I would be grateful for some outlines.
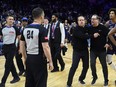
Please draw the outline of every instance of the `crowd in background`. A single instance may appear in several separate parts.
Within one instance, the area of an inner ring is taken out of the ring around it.
[[[16,25],[20,25],[21,24],[21,20],[23,17],[27,17],[28,19],[28,21],[29,25],[32,21],[32,16],[31,12],[33,8],[39,6],[43,8],[45,12],[45,16],[48,18],[49,22],[51,21],[51,17],[52,13],[59,13],[59,19],[65,24],[66,19],[68,23],[68,28],[66,29],[67,33],[66,32],[68,40],[70,43],[71,38],[68,32],[72,32],[69,30],[74,27],[76,25],[76,21],[75,21],[78,15],[83,15],[85,16],[87,21],[87,25],[90,25],[90,19],[92,15],[93,14],[97,14],[102,17],[102,23],[105,23],[108,19],[108,11],[111,7],[115,7],[115,2],[114,4],[113,0],[100,0],[99,2],[96,0],[65,0],[56,0],[58,1],[50,0],[23,0],[25,1],[19,0],[21,1],[9,0],[7,1],[3,0],[5,1],[0,1],[0,27],[4,26],[6,22],[5,21],[6,16],[10,14],[14,15],[15,19],[15,23]],[[0,46],[1,48],[1,45]]]
[[[10,0],[7,1],[3,0],[5,1],[0,1],[0,21],[3,22],[5,21],[5,17],[10,13],[10,14],[14,14],[16,20],[21,20],[21,18],[25,16],[29,18],[29,22],[31,23],[32,21],[31,10],[35,7],[39,6],[43,8],[47,17],[50,19],[50,18],[53,12],[54,13],[59,13],[60,17],[60,18],[62,21],[66,19],[67,19],[71,22],[75,20],[77,16],[78,15],[82,14],[83,15],[88,19],[90,18],[92,14],[97,14],[103,17],[103,21],[106,21],[108,17],[107,13],[110,8],[115,6],[115,2],[114,4],[113,0],[99,0],[99,2],[96,0],[72,0],[74,1],[70,0],[41,0],[37,1],[39,0],[23,0],[25,1],[21,0],[20,1]]]
[[[98,79],[96,72],[96,58],[99,57],[101,65],[102,65],[104,77],[104,86],[108,86],[108,74],[107,63],[115,70],[116,70],[116,66],[112,62],[112,55],[116,50],[114,50],[115,46],[114,47],[110,41],[106,39],[109,31],[108,28],[111,29],[116,26],[115,23],[116,16],[115,4],[113,1],[105,0],[100,0],[98,3],[97,0],[63,0],[56,1],[50,0],[49,1],[45,0],[32,0],[18,1],[11,0],[7,1],[0,1],[0,25],[1,31],[0,33],[2,38],[0,42],[0,55],[2,55],[2,49],[3,47],[3,52],[5,56],[7,61],[5,65],[7,65],[5,69],[6,71],[3,77],[1,82],[0,87],[5,87],[6,80],[11,68],[15,69],[10,72],[15,73],[14,78],[10,83],[14,83],[19,81],[20,80],[19,76],[23,75],[26,76],[26,80],[31,81],[30,74],[27,73],[28,68],[27,67],[29,65],[34,64],[30,62],[30,63],[26,65],[26,73],[25,72],[25,63],[23,66],[22,55],[26,61],[26,54],[24,57],[24,51],[28,54],[33,56],[34,57],[33,53],[38,55],[38,54],[42,56],[43,57],[43,52],[42,52],[45,48],[41,48],[41,43],[46,42],[47,42],[47,45],[42,45],[43,47],[47,46],[51,48],[47,50],[51,51],[51,52],[50,56],[45,57],[49,59],[48,63],[51,64],[51,72],[56,72],[63,71],[65,68],[65,63],[62,57],[61,52],[61,50],[63,55],[64,55],[68,48],[66,43],[71,43],[73,48],[72,65],[69,72],[67,83],[67,87],[71,87],[74,74],[78,66],[78,64],[80,60],[81,57],[82,59],[83,65],[83,69],[81,74],[78,80],[82,85],[85,85],[84,79],[85,79],[87,71],[89,67],[89,58],[88,43],[90,47],[90,64],[92,72],[93,79],[91,83],[91,86],[95,84],[97,79]],[[14,64],[13,63],[13,56],[17,57],[16,58],[16,60],[19,70],[18,75],[15,68],[12,64],[10,67],[10,63]],[[38,36],[37,35],[37,40],[35,42],[32,36],[36,36],[36,31],[32,30],[32,31],[27,29],[33,29],[34,26],[39,32],[38,34],[42,39],[38,38]],[[12,27],[13,28],[15,32],[12,36],[14,35],[13,39],[9,39],[11,31]],[[35,12],[31,10],[36,7],[38,6],[44,9],[37,8]],[[17,48],[12,51],[10,47],[15,47],[15,44]],[[32,24],[39,24],[40,27],[36,28],[38,27]],[[57,61],[59,61],[60,66],[60,70],[59,68],[59,64],[58,66]],[[26,43],[26,52],[25,50],[25,44],[23,42],[24,42],[27,42]],[[40,53],[35,51],[40,49]],[[32,58],[27,55],[27,59]],[[16,35],[18,40],[18,41],[14,41],[16,40]],[[36,69],[32,71],[36,73]],[[40,40],[39,44],[37,43],[39,39]],[[22,33],[26,31],[28,33]],[[45,35],[45,37],[41,37],[41,36]],[[45,19],[44,16],[44,11],[45,13]],[[30,48],[32,47],[31,51],[30,52]],[[20,51],[21,47],[23,50]],[[33,49],[33,48],[38,48],[34,50]],[[24,41],[22,42],[20,42],[20,40]],[[48,53],[50,52],[46,51],[44,51]],[[33,18],[32,20],[32,16],[33,14]],[[9,32],[5,32],[5,30],[7,31]],[[21,33],[21,37],[20,39],[20,35]],[[2,40],[3,38],[3,42],[2,44]],[[48,46],[48,42],[49,42],[49,46]],[[8,51],[7,53],[7,49],[9,49]],[[54,65],[54,69],[52,69],[53,67]],[[27,78],[28,76],[29,78],[28,80]],[[113,10],[109,9],[112,8]],[[31,24],[28,26],[26,25]],[[33,42],[32,44],[31,39]],[[38,74],[37,72],[36,77]],[[7,36],[8,38],[5,37]],[[28,43],[29,40],[29,45]],[[16,55],[15,53],[16,50]],[[6,57],[8,56],[9,58]],[[52,57],[52,62],[51,60]],[[52,64],[53,61],[53,66]]]

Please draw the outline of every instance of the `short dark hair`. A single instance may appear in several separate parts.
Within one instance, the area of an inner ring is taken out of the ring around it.
[[[6,19],[9,17],[13,17],[14,19],[14,15],[8,15],[7,14]]]
[[[101,21],[103,19],[101,17],[96,14],[95,14],[91,16],[96,16],[97,19]]]
[[[58,13],[54,13],[53,15],[58,18],[59,18],[59,14]]]
[[[82,17],[86,20],[84,16],[83,15],[79,15],[77,18],[77,21],[79,17]]]
[[[111,8],[108,12],[109,15],[111,11],[115,11],[114,12],[116,16],[116,8]]]
[[[43,12],[44,12],[42,8],[38,7],[36,8],[34,8],[32,12],[33,19],[35,19],[41,16]]]

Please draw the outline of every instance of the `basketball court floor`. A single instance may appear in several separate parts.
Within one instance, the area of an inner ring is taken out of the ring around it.
[[[66,84],[68,76],[69,70],[71,65],[72,53],[72,48],[70,44],[68,44],[68,50],[65,56],[63,56],[63,58],[65,62],[65,70],[61,72],[61,71],[53,73],[52,74],[49,70],[48,73],[48,86],[46,87],[66,87]],[[74,77],[72,86],[75,87],[103,87],[103,83],[104,83],[102,70],[101,65],[98,59],[97,58],[97,62],[96,64],[97,70],[98,80],[97,80],[95,85],[93,86],[91,86],[92,77],[90,68],[89,68],[85,81],[86,83],[87,84],[83,86],[78,83],[78,78],[80,74],[82,69],[82,64],[80,60],[80,63]],[[24,87],[25,79],[25,77],[24,76],[20,76],[20,79],[22,79],[18,82],[14,84],[10,84],[10,81],[13,79],[11,74],[10,74],[7,81],[6,86],[7,87]],[[109,67],[111,66],[108,66],[109,76],[109,86],[107,87],[116,87],[114,82],[116,79],[116,71],[113,70]],[[2,78],[4,71],[4,63],[5,61],[4,56],[0,56],[0,79]],[[116,58],[114,54],[113,59],[116,64]],[[14,60],[15,62],[15,57]],[[16,62],[15,63],[16,65]]]

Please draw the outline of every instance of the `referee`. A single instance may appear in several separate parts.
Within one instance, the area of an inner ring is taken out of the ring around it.
[[[40,8],[39,7],[34,9],[33,9],[32,13],[33,17],[34,20],[32,24],[28,25],[23,31],[21,37],[21,41],[20,45],[22,53],[22,54],[24,57],[25,62],[26,66],[26,80],[25,87],[47,87],[47,60],[46,62],[47,59],[42,55],[46,54],[44,55],[48,58],[49,62],[49,69],[52,70],[53,70],[53,66],[51,58],[50,49],[48,45],[48,42],[47,31],[42,25],[42,24],[44,20],[44,11]],[[26,52],[25,49],[25,44],[27,48],[26,47]]]
[[[10,74],[10,70],[14,78],[10,83],[14,83],[19,81],[20,79],[17,74],[14,64],[13,60],[16,50],[15,41],[17,36],[19,39],[20,31],[18,31],[18,30],[14,25],[13,27],[14,17],[12,16],[7,16],[6,21],[6,26],[4,28],[0,29],[0,39],[2,36],[3,40],[3,52],[6,60],[5,63],[5,69],[3,77],[1,82],[0,87],[5,87],[5,84],[9,74]]]

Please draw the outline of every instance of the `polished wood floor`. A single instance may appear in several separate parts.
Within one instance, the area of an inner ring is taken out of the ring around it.
[[[61,72],[61,71],[59,72],[53,73],[52,74],[49,70],[48,73],[49,71],[48,76],[49,74],[48,79],[48,86],[46,87],[66,87],[66,84],[69,71],[71,64],[72,53],[72,49],[70,45],[68,45],[69,48],[67,53],[64,57],[63,55],[63,58],[66,64],[65,69],[65,70]],[[80,60],[80,63],[74,77],[73,82],[73,87],[103,87],[103,80],[104,82],[103,77],[102,70],[99,60],[97,60],[97,65],[96,63],[97,71],[98,79],[95,85],[93,86],[90,85],[92,79],[90,67],[89,69],[85,80],[86,84],[85,86],[80,85],[78,82],[78,78],[82,69],[82,64]],[[12,79],[12,75],[10,74],[7,81],[6,86],[7,87],[24,87],[25,77],[21,76],[20,78],[22,79],[17,83],[13,84],[10,84],[10,82]],[[112,70],[108,65],[109,75],[109,86],[107,87],[116,87],[114,82],[116,79],[116,71]],[[2,78],[4,71],[4,64],[5,60],[3,56],[0,56],[0,79]],[[113,55],[113,59],[116,64],[116,57],[114,56]]]

